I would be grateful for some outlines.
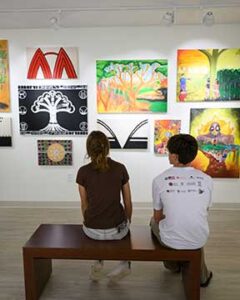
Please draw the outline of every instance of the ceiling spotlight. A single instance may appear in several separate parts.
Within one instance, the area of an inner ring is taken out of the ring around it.
[[[54,16],[53,16],[49,19],[50,25],[51,28],[55,30],[57,30],[61,27],[60,26],[61,10],[57,10],[57,11]]]
[[[210,11],[206,12],[203,16],[202,23],[207,26],[210,26],[214,24],[215,23],[215,19],[214,15],[212,11]]]
[[[55,30],[59,29],[59,27],[58,18],[56,17],[52,17],[49,19],[51,28]]]
[[[163,24],[168,26],[173,24],[174,22],[174,13],[173,11],[169,11],[165,13],[162,18],[162,22]]]

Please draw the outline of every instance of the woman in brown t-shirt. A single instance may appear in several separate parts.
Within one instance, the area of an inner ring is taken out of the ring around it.
[[[92,162],[81,167],[78,171],[76,182],[78,183],[81,202],[81,208],[83,216],[83,229],[85,234],[92,239],[101,240],[114,240],[121,239],[126,236],[129,230],[129,225],[131,221],[132,209],[131,195],[129,181],[129,176],[125,166],[119,162],[115,161],[108,157],[109,151],[109,142],[107,137],[100,131],[92,131],[87,139],[87,153]],[[130,262],[121,261],[115,269],[107,275],[111,280],[117,280],[122,278],[130,273]],[[95,281],[101,279],[103,275],[103,261],[96,261],[91,268],[90,278]],[[121,194],[123,201],[123,206],[121,202]]]

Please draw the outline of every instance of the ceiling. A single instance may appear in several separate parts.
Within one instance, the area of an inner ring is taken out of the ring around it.
[[[48,28],[52,26],[56,28],[83,27],[114,26],[137,26],[164,25],[162,19],[163,15],[168,12],[174,13],[174,24],[179,25],[192,24],[201,24],[203,15],[210,10],[214,14],[214,24],[240,24],[240,0],[179,0],[175,1],[157,0],[61,0],[0,0],[0,29],[40,28]]]

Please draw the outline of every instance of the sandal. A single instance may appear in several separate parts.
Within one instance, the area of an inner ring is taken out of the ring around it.
[[[214,273],[210,272],[209,276],[205,282],[204,283],[200,283],[200,287],[204,287],[204,288],[208,286],[213,276],[213,274]]]

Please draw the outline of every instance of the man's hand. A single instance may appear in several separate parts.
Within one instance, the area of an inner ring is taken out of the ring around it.
[[[163,211],[162,209],[160,210],[154,210],[154,212],[153,217],[156,223],[158,223],[162,220],[165,219],[165,214],[164,216]]]

